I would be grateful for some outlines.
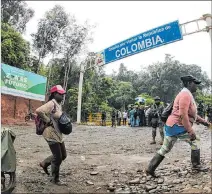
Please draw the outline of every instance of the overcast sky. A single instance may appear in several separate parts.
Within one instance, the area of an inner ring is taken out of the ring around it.
[[[102,50],[128,38],[156,27],[177,20],[181,23],[196,19],[207,13],[211,13],[211,1],[163,1],[156,2],[152,1],[115,1],[51,1],[27,1],[28,5],[35,10],[35,15],[29,22],[27,26],[27,31],[25,37],[27,40],[31,41],[31,33],[36,32],[36,28],[38,21],[44,14],[48,10],[57,4],[64,6],[66,11],[71,14],[75,15],[79,22],[84,22],[85,20],[89,20],[91,24],[97,24],[93,34],[94,42],[88,46],[90,51],[97,52]],[[196,64],[201,66],[203,70],[207,72],[208,75],[211,79],[211,43],[209,34],[205,32],[201,32],[193,35],[186,36],[180,41],[137,54],[129,57],[106,65],[105,69],[107,73],[111,73],[113,68],[117,72],[120,63],[124,63],[128,69],[140,71],[142,65],[143,67],[158,61],[163,61],[166,53],[173,55],[178,61],[188,64]],[[186,29],[191,30],[196,30],[195,26],[191,25]],[[206,25],[203,21],[202,26]]]

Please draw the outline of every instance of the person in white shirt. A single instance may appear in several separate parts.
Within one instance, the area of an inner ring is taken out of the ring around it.
[[[127,126],[126,125],[126,121],[128,116],[126,109],[123,113],[123,125]]]

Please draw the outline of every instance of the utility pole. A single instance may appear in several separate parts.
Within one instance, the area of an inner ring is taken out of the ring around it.
[[[205,14],[204,13],[203,18],[206,22],[207,24],[206,29],[207,33],[208,31],[211,39],[211,43],[212,41],[212,14]]]
[[[78,124],[81,123],[81,110],[82,94],[82,87],[83,83],[84,71],[84,62],[81,63],[80,72],[79,84],[78,99],[77,114],[77,122]]]
[[[93,62],[92,57],[96,56],[96,54],[92,52],[90,52],[89,55],[88,59],[87,57],[86,60],[81,63],[80,70],[79,86],[78,96],[78,100],[77,113],[77,124],[80,124],[81,122],[81,112],[82,96],[82,90],[83,82],[84,72],[89,69],[93,68],[93,64],[94,66]],[[86,67],[85,69],[85,65],[88,64],[89,61],[89,67]]]

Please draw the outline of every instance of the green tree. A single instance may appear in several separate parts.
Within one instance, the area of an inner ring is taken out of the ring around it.
[[[54,54],[56,51],[58,46],[58,42],[61,37],[61,34],[64,29],[69,25],[69,15],[65,12],[63,7],[59,5],[57,5],[50,10],[46,12],[44,18],[40,19],[38,23],[38,28],[36,33],[32,34],[33,42],[33,48],[36,52],[38,55],[38,62],[40,62],[40,60],[44,58],[50,53]],[[36,71],[37,73],[39,70],[39,65]]]
[[[26,28],[26,25],[29,21],[34,15],[34,10],[28,7],[25,1],[15,0],[2,0],[1,3],[1,22],[4,23],[10,24],[15,30],[21,33],[25,32]]]
[[[21,34],[13,29],[9,24],[3,23],[1,25],[1,58],[3,63],[20,68],[28,70],[30,69],[29,65],[30,51],[29,43],[22,38]]]
[[[110,106],[115,108],[118,109],[126,109],[127,105],[130,104],[134,103],[134,101],[136,94],[135,90],[134,90],[131,82],[115,82],[115,79],[114,82],[115,86],[113,92],[111,96],[108,100]]]

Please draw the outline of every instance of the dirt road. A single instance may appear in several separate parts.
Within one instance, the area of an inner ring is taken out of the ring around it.
[[[64,137],[68,156],[61,166],[61,179],[67,183],[67,186],[55,186],[49,182],[49,177],[42,172],[38,164],[41,161],[51,153],[46,142],[42,137],[36,135],[34,127],[24,126],[15,126],[11,127],[17,136],[15,142],[15,146],[17,153],[17,186],[13,193],[105,193],[109,190],[118,193],[134,193],[189,192],[211,192],[211,131],[206,131],[203,126],[195,126],[196,132],[201,138],[201,161],[210,168],[209,172],[196,173],[191,171],[190,160],[190,148],[188,144],[178,141],[175,145],[173,149],[166,157],[156,172],[160,175],[160,178],[154,179],[147,176],[142,172],[156,151],[160,148],[159,141],[159,132],[157,135],[157,145],[149,145],[151,138],[151,129],[147,127],[143,128],[117,127],[118,128],[87,126],[74,126],[74,130],[72,134]]]

